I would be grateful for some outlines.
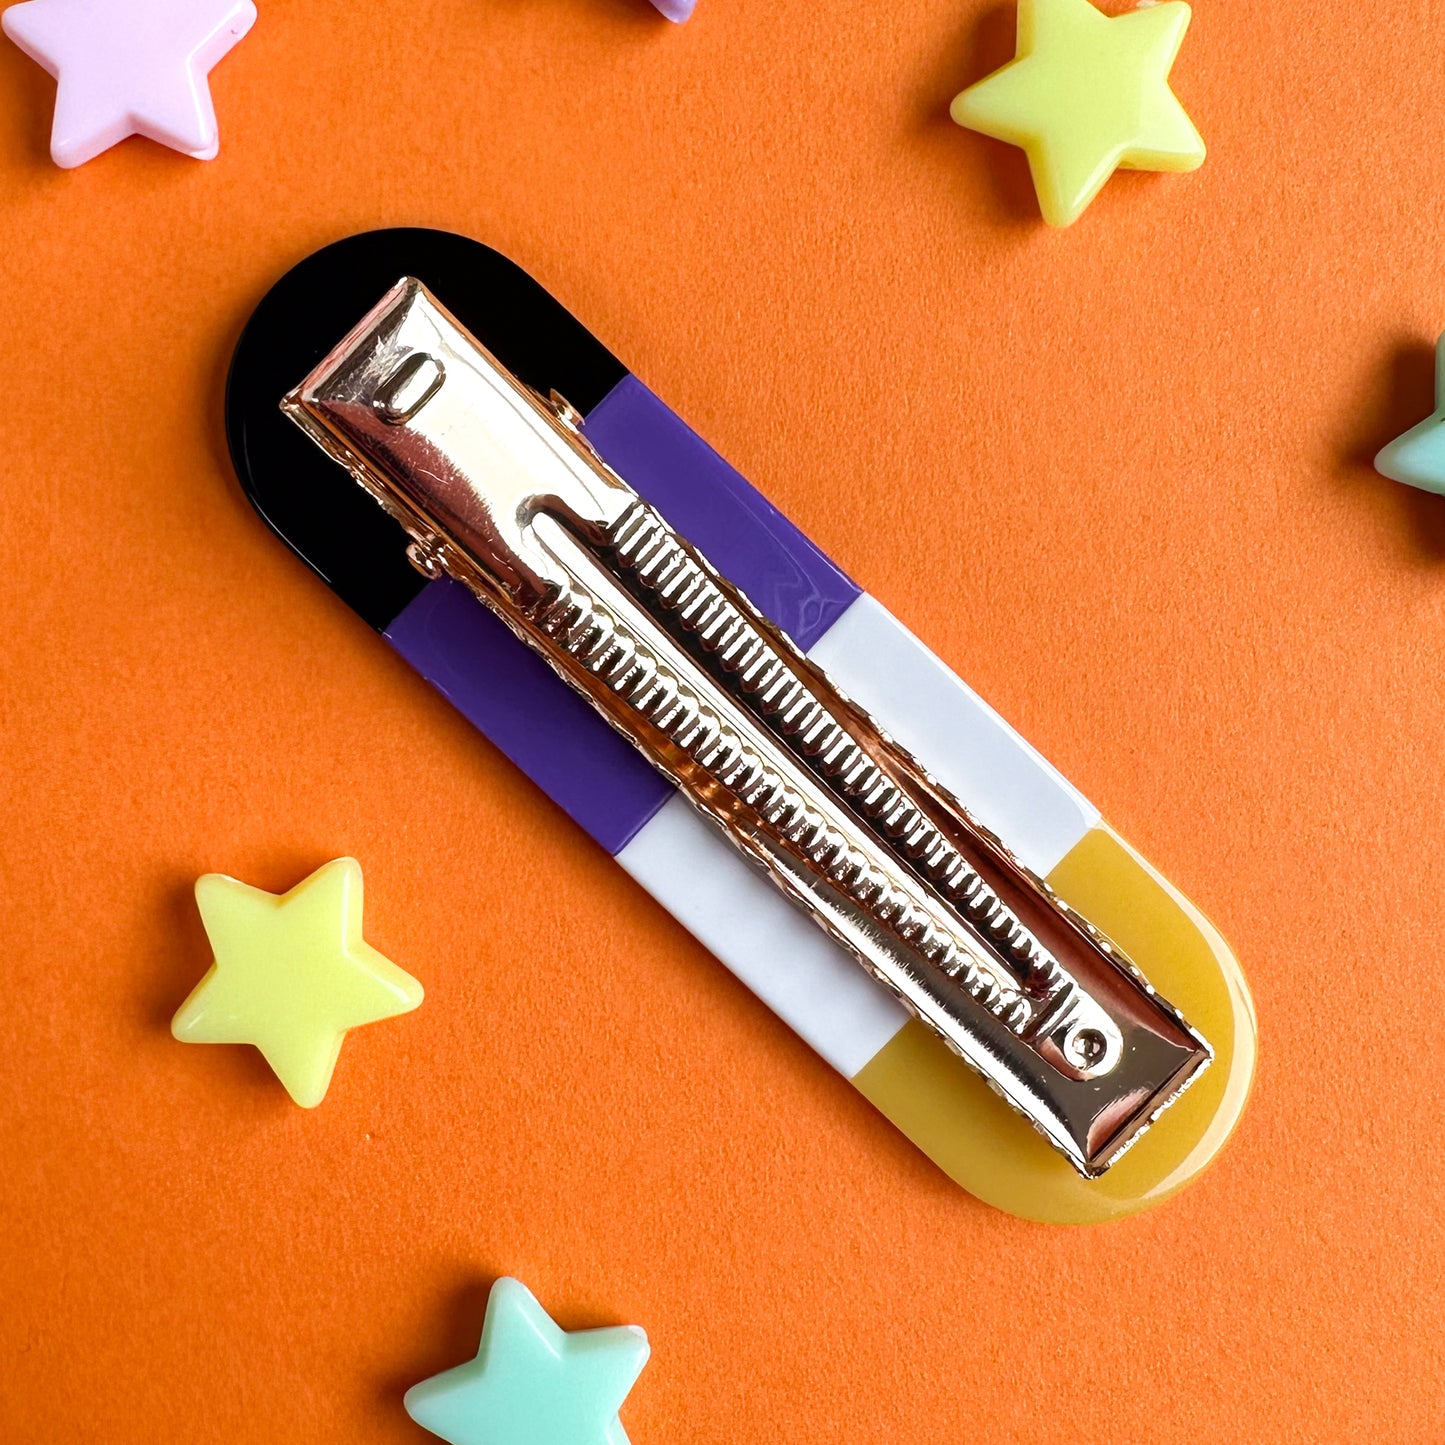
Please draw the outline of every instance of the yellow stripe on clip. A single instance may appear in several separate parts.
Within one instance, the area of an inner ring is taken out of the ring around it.
[[[1218,930],[1177,889],[1111,829],[1102,825],[1088,832],[1047,878],[1058,895],[1121,946],[1156,988],[1198,1028],[1216,1050],[1212,1064],[1120,1161],[1099,1179],[1085,1180],[928,1028],[912,1019],[853,1077],[854,1086],[958,1184],[987,1203],[1016,1215],[1043,1222],[1084,1224],[1122,1217],[1160,1203],[1200,1173],[1219,1151],[1240,1116],[1254,1075],[1258,1024],[1242,970]]]

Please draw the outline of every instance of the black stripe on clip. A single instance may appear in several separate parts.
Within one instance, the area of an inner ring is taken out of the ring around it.
[[[626,369],[557,300],[513,262],[479,242],[448,232],[415,227],[364,232],[329,245],[292,268],[269,290],[252,314],[235,349],[225,389],[225,427],[231,458],[242,487],[262,518],[341,597],[374,628],[383,631],[426,584],[405,558],[405,534],[350,478],[279,410],[280,397],[310,371],[400,277],[407,274],[420,279],[506,368],[543,394],[554,388],[585,415],[627,375]]]

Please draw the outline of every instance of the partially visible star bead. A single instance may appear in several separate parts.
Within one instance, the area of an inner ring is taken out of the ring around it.
[[[676,23],[681,23],[689,19],[695,8],[696,0],[651,0],[657,10],[668,19]]]
[[[556,1325],[525,1285],[514,1279],[500,1278],[490,1291],[478,1354],[475,1359],[417,1384],[408,1391],[403,1404],[413,1420],[452,1445],[629,1445],[617,1412],[649,1357],[649,1344],[641,1327],[625,1326],[566,1332]]]
[[[1432,415],[1387,444],[1375,457],[1374,467],[1387,478],[1427,491],[1445,494],[1445,335],[1436,346],[1436,407]]]
[[[0,21],[7,36],[58,81],[50,156],[62,168],[79,166],[130,135],[142,135],[197,159],[214,159],[219,149],[218,131],[207,78],[210,71],[251,28],[257,15],[253,0],[29,0],[6,8]]]
[[[347,1030],[408,1012],[423,1002],[422,985],[362,940],[362,872],[355,859],[341,858],[323,866],[283,895],[274,895],[218,873],[203,876],[196,884],[196,898],[216,960],[171,1021],[173,1035],[182,1042],[250,1044],[259,1049],[293,1100],[303,1107],[314,1107],[324,1099]]]
[[[1117,16],[1106,16],[1086,0],[1019,0],[1016,59],[956,96],[950,112],[956,123],[1025,149],[1044,220],[1052,226],[1065,226],[1077,219],[1117,168],[1187,172],[1203,164],[1204,142],[1168,85],[1168,76],[1192,15],[1184,0],[1148,5]]]

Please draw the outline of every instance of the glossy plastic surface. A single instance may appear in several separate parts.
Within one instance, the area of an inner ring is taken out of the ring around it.
[[[1445,494],[1445,335],[1437,342],[1436,363],[1436,405],[1433,414],[1393,440],[1380,450],[1374,461],[1375,468],[1387,478],[1430,492]]]
[[[171,1021],[173,1036],[185,1043],[250,1043],[259,1049],[295,1103],[307,1108],[320,1104],[326,1093],[347,1030],[413,1010],[423,1001],[422,986],[362,939],[362,872],[355,859],[343,858],[326,864],[283,895],[274,895],[224,875],[206,874],[196,883],[196,898],[216,960]]]
[[[1098,810],[880,604],[855,584],[532,281],[485,246],[432,232],[397,231],[357,236],[313,256],[280,281],[260,307],[239,345],[228,388],[228,430],[239,475],[266,518],[416,668],[827,1061],[845,1075],[961,1185],[997,1206],[1031,1218],[1083,1222],[1123,1215],[1162,1200],[1205,1167],[1237,1121],[1254,1067],[1254,1015],[1236,963],[1207,920],[1102,823]],[[454,583],[403,577],[405,536],[319,449],[299,459],[275,401],[401,273],[416,275],[504,362],[519,358],[530,385],[561,390],[585,416],[584,431],[606,460],[723,569],[826,670],[1072,904],[1132,953],[1151,980],[1216,1047],[1216,1062],[1120,1164],[1096,1182],[1081,1179],[974,1074],[714,836],[694,812],[479,602]]]
[[[252,0],[27,0],[4,11],[4,33],[58,81],[50,153],[57,166],[77,167],[130,135],[142,135],[199,160],[215,158],[219,149],[218,130],[207,79],[208,73],[250,29],[258,14]]]
[[[479,1351],[475,1359],[415,1385],[405,1394],[405,1407],[414,1421],[452,1445],[628,1445],[618,1411],[650,1356],[646,1333],[637,1326],[617,1326],[569,1332],[559,1328],[524,1284],[505,1276],[495,1282],[489,1295]]]
[[[1256,1014],[1242,972],[1221,936],[1187,899],[1109,828],[1092,829],[1049,875],[1057,892],[1124,947],[1158,989],[1185,1013],[1215,1047],[1215,1061],[1126,1155],[1098,1180],[1083,1180],[1004,1102],[976,1084],[964,1065],[919,1024],[911,1022],[853,1079],[855,1085],[958,1183],[983,1200],[1022,1217],[1055,1223],[1093,1223],[1130,1214],[1163,1201],[1197,1176],[1216,1156],[1241,1113],[1253,1077],[1257,1050]]]
[[[957,95],[950,110],[957,123],[1025,149],[1044,218],[1052,226],[1068,226],[1081,214],[1117,168],[1186,172],[1200,166],[1205,156],[1204,142],[1168,85],[1168,76],[1192,14],[1183,0],[1168,0],[1116,16],[1105,16],[1086,0],[1019,0],[1016,60]]]

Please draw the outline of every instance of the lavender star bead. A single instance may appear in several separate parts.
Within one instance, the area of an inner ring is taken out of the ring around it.
[[[253,0],[26,0],[5,10],[0,22],[6,35],[58,81],[51,141],[51,158],[63,168],[79,166],[130,135],[140,134],[198,159],[212,159],[219,150],[218,132],[207,79],[210,69],[244,36],[257,18]]]

